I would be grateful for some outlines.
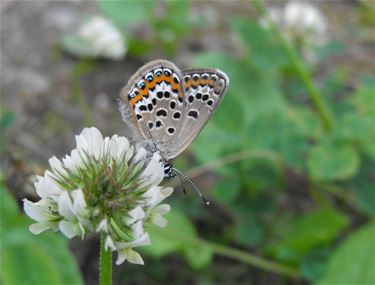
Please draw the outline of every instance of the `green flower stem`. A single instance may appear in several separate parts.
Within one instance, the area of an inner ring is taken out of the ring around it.
[[[96,68],[96,64],[91,61],[82,60],[74,66],[73,73],[73,79],[72,94],[77,103],[81,109],[83,113],[84,117],[84,123],[86,126],[90,126],[94,125],[94,121],[89,107],[87,103],[84,98],[81,88],[80,81],[80,77],[86,73],[92,71]]]
[[[237,260],[262,269],[271,272],[278,274],[283,275],[297,279],[301,277],[298,271],[294,268],[266,260],[250,253],[223,245],[212,242],[207,241],[197,238],[187,236],[180,233],[167,228],[162,229],[158,229],[161,235],[164,235],[166,239],[171,239],[180,240],[192,246],[196,246],[208,248],[213,252],[220,255]]]
[[[105,247],[105,234],[101,233],[100,253],[100,285],[111,285],[112,283],[112,255],[111,251],[106,250]]]
[[[304,84],[313,103],[326,130],[332,129],[334,123],[334,119],[333,114],[325,102],[315,86],[311,77],[307,70],[305,69],[301,60],[295,49],[293,48],[285,38],[272,20],[269,16],[267,9],[264,4],[262,0],[251,0],[257,11],[263,16],[267,18],[269,23],[270,23],[270,27],[277,37],[280,42],[282,47],[289,58],[297,74],[301,80]]]

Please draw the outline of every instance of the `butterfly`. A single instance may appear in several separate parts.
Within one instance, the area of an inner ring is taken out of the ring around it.
[[[123,119],[129,130],[131,139],[144,148],[150,153],[159,152],[164,164],[165,177],[174,177],[172,170],[176,170],[169,161],[177,156],[187,148],[198,135],[211,117],[222,101],[229,84],[229,78],[222,70],[211,68],[201,68],[181,70],[172,62],[165,60],[154,60],[142,66],[129,80],[127,84],[121,91],[119,109]]]

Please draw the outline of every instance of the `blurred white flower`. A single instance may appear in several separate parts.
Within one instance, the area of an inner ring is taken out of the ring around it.
[[[62,232],[67,238],[79,237],[84,238],[86,234],[93,232],[105,234],[105,249],[118,252],[117,265],[127,260],[132,263],[143,264],[142,258],[133,248],[152,243],[145,229],[146,224],[151,223],[162,227],[166,225],[166,219],[162,216],[171,210],[169,205],[160,203],[173,192],[173,188],[165,188],[158,186],[164,177],[164,171],[159,154],[155,153],[151,158],[147,158],[147,152],[142,147],[136,150],[125,137],[114,136],[104,138],[97,128],[86,128],[76,138],[76,148],[61,161],[53,156],[49,161],[52,171],[46,171],[44,176],[37,176],[37,180],[34,185],[41,200],[34,203],[24,198],[24,209],[27,215],[37,222],[29,227],[32,232],[38,234],[48,229]]]
[[[282,8],[269,8],[269,16],[280,29],[287,38],[302,51],[307,60],[311,60],[314,61],[314,56],[312,49],[314,47],[320,46],[326,43],[329,37],[327,20],[323,13],[315,6],[306,1],[290,1]],[[268,27],[269,23],[267,19],[263,18],[259,21],[264,27]]]
[[[95,16],[91,18],[80,27],[78,31],[79,36],[89,44],[96,56],[100,56],[105,57],[116,60],[122,59],[125,55],[126,49],[123,35],[121,33],[118,28],[114,25],[107,19],[101,16]]]

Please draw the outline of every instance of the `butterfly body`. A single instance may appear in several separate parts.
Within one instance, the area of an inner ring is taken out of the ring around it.
[[[162,60],[156,60],[143,65],[131,78],[121,92],[120,109],[123,119],[130,131],[130,136],[137,145],[145,148],[150,153],[159,152],[163,160],[165,167],[166,176],[172,176],[168,161],[176,157],[189,146],[191,142],[195,139],[221,102],[230,81],[225,73],[217,69],[190,69],[182,71],[170,61]]]

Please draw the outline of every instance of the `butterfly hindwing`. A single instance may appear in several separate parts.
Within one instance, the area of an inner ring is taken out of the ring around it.
[[[185,105],[185,96],[183,88],[181,71],[171,62],[164,60],[157,60],[148,63],[142,67],[130,78],[128,83],[122,91],[121,96],[122,101],[120,107],[124,120],[129,126],[133,128],[135,135],[140,135],[143,139],[148,148],[152,147],[154,151],[158,149],[165,158],[167,154],[168,147],[177,135],[178,131],[181,127],[183,110]]]
[[[224,95],[229,83],[228,77],[222,72],[216,69],[190,69],[182,72],[184,80],[185,98],[186,105],[183,111],[182,124],[177,137],[173,144],[169,146],[168,153],[168,160],[175,157],[188,147],[201,131],[223,99]]]

